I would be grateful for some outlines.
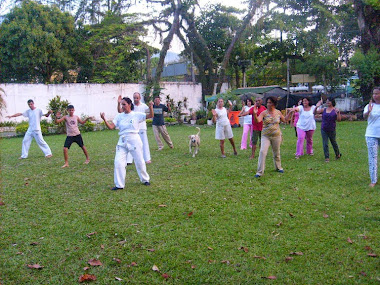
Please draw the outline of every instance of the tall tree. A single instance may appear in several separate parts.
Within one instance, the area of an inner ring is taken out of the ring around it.
[[[36,81],[51,82],[53,73],[56,72],[67,70],[72,62],[69,47],[72,43],[74,30],[74,18],[67,13],[63,13],[56,7],[52,7],[38,4],[33,1],[24,1],[20,7],[16,7],[6,16],[0,27],[0,60],[1,76],[0,81],[5,82],[23,82]]]

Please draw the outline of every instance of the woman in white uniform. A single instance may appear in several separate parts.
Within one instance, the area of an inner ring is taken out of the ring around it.
[[[114,167],[114,180],[115,186],[111,190],[119,190],[125,188],[125,181],[127,161],[127,156],[129,152],[134,160],[136,169],[138,173],[140,180],[144,185],[149,186],[150,184],[150,178],[146,170],[146,166],[143,155],[142,142],[138,133],[139,129],[139,123],[144,121],[148,118],[153,118],[153,103],[151,102],[149,106],[150,113],[148,114],[133,111],[134,107],[131,99],[124,97],[121,102],[123,112],[117,115],[112,122],[108,122],[105,118],[105,114],[101,113],[100,115],[109,129],[113,129],[117,127],[119,130],[119,140],[116,147],[116,151]]]

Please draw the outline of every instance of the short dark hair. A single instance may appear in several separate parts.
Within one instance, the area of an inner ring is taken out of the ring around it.
[[[312,101],[310,97],[305,97],[303,98],[302,99],[302,100],[305,99],[309,102],[309,106],[312,106]]]
[[[27,102],[27,104],[32,103],[33,103],[35,102],[31,99],[30,98]]]
[[[74,106],[72,105],[68,105],[67,108],[67,110],[74,109]]]
[[[334,98],[331,97],[326,99],[329,100],[332,104],[333,108],[334,106],[335,108],[336,102]]]
[[[276,98],[272,96],[271,97],[267,97],[266,102],[267,104],[268,100],[270,100],[275,107],[277,106],[277,98]]]
[[[131,99],[127,97],[124,97],[121,99],[127,102],[127,104],[131,106],[131,110],[134,110],[134,105]]]
[[[252,98],[247,98],[246,103],[246,105],[249,100],[253,106],[253,103],[254,105]]]

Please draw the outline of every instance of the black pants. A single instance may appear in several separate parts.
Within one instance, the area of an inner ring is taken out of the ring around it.
[[[323,141],[323,148],[325,159],[329,158],[329,152],[328,141],[330,138],[330,141],[333,147],[335,154],[336,157],[339,157],[340,153],[338,145],[336,141],[336,131],[332,131],[328,132],[321,129],[321,133]]]

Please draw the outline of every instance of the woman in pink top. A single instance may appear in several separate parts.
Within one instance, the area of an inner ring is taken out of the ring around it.
[[[86,118],[85,120],[81,120],[78,116],[74,115],[75,110],[73,105],[69,105],[67,108],[69,115],[61,117],[61,115],[58,111],[57,115],[57,119],[55,121],[57,124],[65,120],[67,136],[65,141],[63,150],[65,163],[61,168],[69,167],[68,158],[68,150],[73,142],[77,143],[82,149],[86,157],[86,161],[83,163],[88,164],[90,161],[89,156],[86,148],[84,145],[83,140],[78,127],[78,122],[82,124],[91,119],[91,117]]]

